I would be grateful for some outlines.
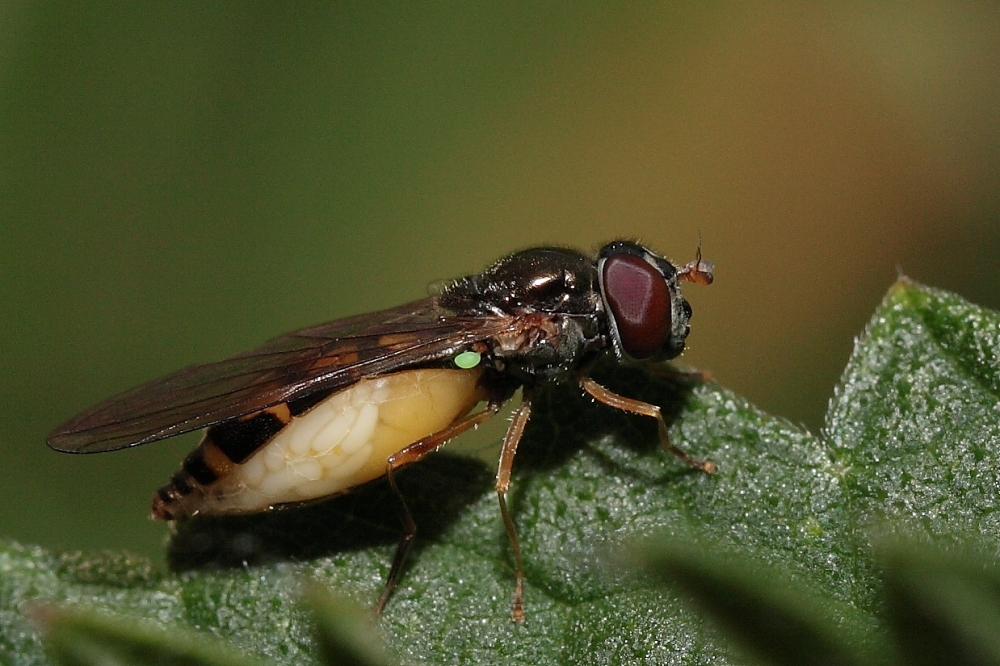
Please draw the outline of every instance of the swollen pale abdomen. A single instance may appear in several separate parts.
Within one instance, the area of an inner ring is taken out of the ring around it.
[[[443,429],[465,414],[485,396],[477,384],[483,370],[476,368],[471,370],[445,369],[410,370],[363,380],[325,399],[306,412],[292,418],[276,435],[240,464],[227,464],[217,480],[178,500],[179,515],[257,512],[278,504],[299,502],[335,494],[384,475],[388,457],[411,444]],[[213,442],[207,437],[201,448],[206,460],[212,459]]]

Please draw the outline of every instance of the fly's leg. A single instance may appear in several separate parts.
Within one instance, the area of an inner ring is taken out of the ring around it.
[[[373,612],[377,616],[381,613],[398,581],[402,568],[417,531],[417,527],[408,508],[405,499],[399,490],[395,480],[394,471],[403,466],[417,461],[441,447],[449,440],[489,419],[497,413],[503,404],[498,401],[491,401],[485,409],[460,419],[438,432],[407,446],[387,459],[386,475],[391,488],[398,501],[399,512],[404,531],[395,551],[390,570],[384,589],[377,602]]]
[[[711,475],[717,471],[717,467],[715,463],[709,460],[700,460],[692,457],[684,451],[670,443],[667,427],[659,406],[622,396],[611,391],[587,376],[578,376],[580,387],[597,401],[609,406],[629,413],[651,417],[657,419],[660,439],[662,446],[688,465]]]
[[[530,416],[531,408],[530,396],[525,388],[521,404],[514,413],[503,442],[498,467],[496,486],[501,514],[511,547],[515,566],[515,589],[512,607],[512,620],[519,622],[524,621],[523,600],[523,589],[524,577],[520,547],[514,524],[507,506],[505,496],[510,484],[511,471],[517,447]]]

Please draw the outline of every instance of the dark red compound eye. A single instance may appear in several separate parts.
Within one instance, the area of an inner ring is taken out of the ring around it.
[[[623,350],[630,356],[637,359],[647,358],[658,352],[671,332],[671,300],[669,288],[662,274],[642,258],[633,254],[619,253],[607,257],[603,265],[603,290]]]

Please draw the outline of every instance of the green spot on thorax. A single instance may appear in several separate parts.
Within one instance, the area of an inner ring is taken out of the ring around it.
[[[470,369],[475,367],[481,362],[481,354],[474,351],[466,351],[459,354],[453,359],[456,366],[462,369]]]

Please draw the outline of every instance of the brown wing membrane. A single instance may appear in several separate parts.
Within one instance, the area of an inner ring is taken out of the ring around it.
[[[457,347],[495,335],[511,324],[506,318],[458,317],[440,307],[435,296],[387,310],[339,320],[280,336],[251,351],[218,362],[189,367],[113,397],[80,414],[60,426],[48,438],[49,445],[56,450],[74,453],[92,453],[119,449],[163,439],[242,416],[320,390],[338,389],[363,377],[387,373],[409,365],[446,358]]]

